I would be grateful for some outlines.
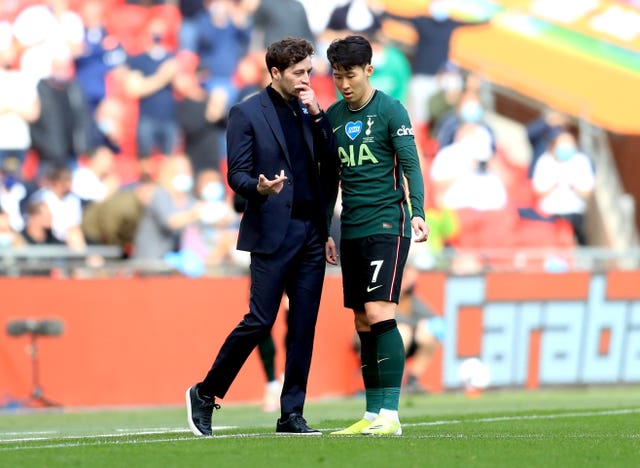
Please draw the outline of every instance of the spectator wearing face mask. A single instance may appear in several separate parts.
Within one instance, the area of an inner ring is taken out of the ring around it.
[[[575,238],[579,245],[586,245],[587,241],[584,229],[584,218],[587,207],[587,202],[594,189],[595,183],[595,177],[592,164],[588,156],[578,150],[575,138],[570,132],[562,130],[551,141],[547,151],[542,154],[536,163],[533,173],[532,181],[534,190],[538,197],[537,209],[540,214],[554,218],[562,218],[568,220],[572,225]]]
[[[542,154],[546,151],[550,140],[556,136],[561,131],[568,128],[569,122],[567,117],[561,113],[552,109],[547,109],[541,116],[530,122],[526,125],[527,137],[531,145],[532,155],[528,170],[528,177],[531,178],[537,161]]]
[[[457,210],[467,208],[479,211],[501,210],[507,205],[508,199],[506,187],[498,173],[494,168],[495,162],[490,133],[483,127],[474,123],[467,123],[462,125],[456,133],[455,142],[443,148],[436,154],[431,169],[431,182],[436,195],[436,199],[439,207]]]
[[[437,132],[436,137],[439,147],[442,148],[454,142],[456,133],[460,127],[466,124],[476,124],[486,129],[490,133],[492,151],[495,151],[495,138],[494,133],[490,126],[484,120],[484,109],[477,92],[469,90],[462,94],[454,112],[449,113],[446,117],[443,117],[442,123]]]
[[[460,69],[449,61],[439,68],[437,76],[438,91],[428,99],[428,124],[431,135],[435,136],[440,128],[443,118],[455,111],[456,105],[460,99],[464,89],[464,78]]]
[[[162,259],[166,254],[179,249],[181,237],[184,230],[188,225],[195,223],[199,220],[204,203],[196,199],[193,194],[194,183],[190,161],[184,155],[175,155],[166,160],[161,169],[159,185],[154,192],[150,201],[146,207],[135,236],[133,257],[139,259]]]
[[[84,25],[84,32],[82,44],[75,58],[75,66],[78,83],[84,94],[91,115],[93,116],[99,104],[106,97],[106,83],[108,73],[115,68],[121,66],[126,59],[126,53],[115,37],[108,34],[104,21],[105,15],[105,2],[98,0],[85,0],[80,7],[80,12]]]
[[[208,169],[200,172],[197,178],[196,193],[204,204],[200,212],[199,222],[186,227],[182,241],[182,248],[194,251],[208,266],[216,266],[224,263],[231,264],[240,262],[239,266],[245,266],[249,259],[234,249],[239,223],[239,216],[234,210],[230,195],[227,191],[221,175],[218,171]]]
[[[165,20],[158,16],[151,19],[148,25],[145,38],[146,48],[143,53],[130,57],[127,61],[126,89],[129,95],[139,100],[139,115],[136,134],[137,152],[143,172],[148,172],[148,159],[155,150],[164,155],[171,155],[177,147],[179,133],[175,115],[175,101],[171,84],[178,70],[178,63],[174,56],[163,44],[168,27]]]

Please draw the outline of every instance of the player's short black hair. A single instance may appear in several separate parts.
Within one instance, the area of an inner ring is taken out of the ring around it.
[[[348,70],[355,67],[364,67],[371,64],[372,56],[372,48],[370,43],[365,37],[358,35],[351,35],[341,39],[336,39],[330,45],[327,51],[327,57],[333,69],[341,69]]]
[[[278,70],[283,71],[290,66],[295,64],[314,54],[314,47],[308,40],[301,38],[288,37],[270,44],[267,49],[265,59],[267,68],[271,74],[271,68],[276,67]]]

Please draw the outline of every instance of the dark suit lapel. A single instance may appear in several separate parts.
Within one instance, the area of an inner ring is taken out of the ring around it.
[[[284,135],[283,130],[273,103],[270,98],[267,91],[263,90],[260,94],[260,101],[262,106],[262,110],[266,120],[272,131],[278,143],[282,149],[289,166],[291,166],[291,162]]]

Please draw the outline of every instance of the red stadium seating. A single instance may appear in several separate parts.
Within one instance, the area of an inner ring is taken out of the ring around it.
[[[118,39],[126,51],[130,54],[137,54],[143,51],[142,44],[139,39],[140,34],[144,31],[149,18],[149,9],[141,5],[123,4],[115,7],[106,15],[105,24],[107,31]]]

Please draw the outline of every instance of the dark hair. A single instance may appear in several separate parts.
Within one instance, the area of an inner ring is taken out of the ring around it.
[[[57,182],[63,179],[71,176],[72,172],[67,166],[61,163],[56,163],[46,171],[44,175],[45,179],[51,182]]]
[[[35,197],[35,199],[30,199],[26,206],[26,214],[30,216],[40,214],[42,209],[42,206],[47,204],[41,197]]]
[[[362,36],[356,35],[352,35],[344,38],[334,40],[330,45],[327,51],[327,57],[333,69],[341,69],[348,70],[355,67],[363,67],[370,64],[372,59],[372,48],[370,42]]]
[[[271,74],[271,68],[276,67],[278,70],[283,71],[290,66],[299,62],[314,54],[314,49],[312,44],[307,39],[288,37],[273,43],[268,46],[265,58],[267,68]]]

